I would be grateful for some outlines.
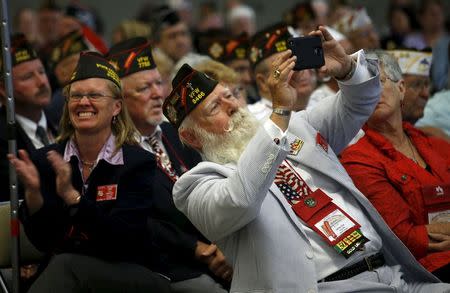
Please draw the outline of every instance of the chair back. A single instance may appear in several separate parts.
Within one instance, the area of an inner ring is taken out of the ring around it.
[[[0,205],[0,268],[7,268],[11,267],[11,253],[10,214],[10,202],[1,202]],[[28,239],[24,232],[22,224],[20,224],[20,264],[36,263],[43,259],[43,253],[39,252],[31,243]]]

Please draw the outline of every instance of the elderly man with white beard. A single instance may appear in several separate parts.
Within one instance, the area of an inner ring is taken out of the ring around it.
[[[173,80],[173,90],[164,103],[164,113],[179,130],[180,137],[184,142],[200,151],[206,160],[181,176],[174,186],[174,200],[176,205],[206,237],[215,242],[222,250],[234,269],[231,292],[393,292],[442,292],[450,286],[442,283],[423,268],[387,226],[370,202],[357,190],[336,157],[354,136],[372,112],[381,92],[378,69],[361,51],[352,56],[346,55],[343,49],[322,26],[312,33],[322,38],[326,64],[321,70],[338,79],[341,90],[333,97],[324,100],[314,109],[291,114],[290,110],[295,99],[295,89],[289,84],[295,60],[290,51],[281,52],[272,64],[272,73],[268,80],[273,98],[273,113],[263,125],[253,127],[251,116],[244,110],[239,109],[237,101],[227,88],[185,64]]]

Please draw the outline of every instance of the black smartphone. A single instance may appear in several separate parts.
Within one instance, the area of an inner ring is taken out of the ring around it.
[[[293,70],[297,71],[305,69],[315,68],[319,68],[325,64],[324,56],[323,51],[321,39],[319,36],[305,36],[301,37],[297,37],[288,39],[288,47],[297,58],[295,66]]]

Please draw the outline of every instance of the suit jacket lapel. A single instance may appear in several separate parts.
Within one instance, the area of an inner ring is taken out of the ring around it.
[[[36,149],[31,140],[21,126],[20,123],[16,122],[16,129],[17,137],[16,137],[18,148],[22,148],[26,149],[29,153],[34,152]],[[24,145],[20,145],[20,140],[23,144]]]

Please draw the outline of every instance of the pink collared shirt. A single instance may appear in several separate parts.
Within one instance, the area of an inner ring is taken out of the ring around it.
[[[111,134],[102,148],[99,153],[96,160],[93,168],[95,168],[99,161],[103,159],[107,162],[112,165],[122,165],[124,164],[122,148],[120,148],[116,153],[115,150],[116,146],[115,141],[115,135]],[[80,154],[73,136],[66,145],[63,158],[65,161],[69,162],[72,156],[76,156],[78,159],[78,166],[81,173],[82,173],[82,164]]]

